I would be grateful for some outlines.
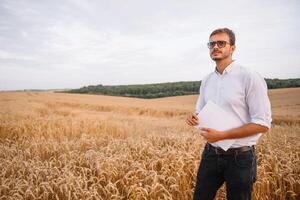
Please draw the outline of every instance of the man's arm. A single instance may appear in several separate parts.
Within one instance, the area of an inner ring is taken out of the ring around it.
[[[258,133],[262,133],[267,132],[269,128],[268,127],[253,123],[249,123],[240,127],[232,129],[225,131],[219,131],[214,129],[208,128],[200,128],[202,136],[207,140],[207,141],[212,143],[220,140],[229,139],[241,138],[253,135]]]

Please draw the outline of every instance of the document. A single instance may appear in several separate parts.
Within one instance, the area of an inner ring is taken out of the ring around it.
[[[199,120],[199,125],[195,126],[198,129],[202,127],[215,129],[216,130],[220,131],[224,131],[242,126],[243,122],[236,116],[226,111],[212,101],[208,101],[204,107],[202,109],[197,116],[198,116]],[[221,140],[211,144],[215,145],[213,146],[218,146],[222,148],[222,149],[226,151],[235,141],[235,139],[227,139],[225,140]]]

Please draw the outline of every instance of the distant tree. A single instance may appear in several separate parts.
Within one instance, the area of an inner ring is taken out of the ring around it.
[[[105,86],[101,84],[93,86],[94,85],[85,86],[81,88],[77,89],[73,89],[65,92],[72,93],[93,94],[97,94],[119,96],[133,97],[142,98],[155,98],[171,96],[187,95],[198,94],[201,81],[187,81],[189,82],[157,83],[159,84],[127,85]],[[267,77],[266,82],[269,89],[281,88],[300,87],[300,79],[268,79]]]

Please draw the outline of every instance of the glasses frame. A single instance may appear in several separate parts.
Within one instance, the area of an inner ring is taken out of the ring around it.
[[[218,48],[223,48],[227,45],[225,44],[229,44],[230,46],[230,42],[225,41],[221,40],[217,40],[219,41],[215,41],[209,42],[208,41],[207,46],[209,49],[213,49],[217,43]]]

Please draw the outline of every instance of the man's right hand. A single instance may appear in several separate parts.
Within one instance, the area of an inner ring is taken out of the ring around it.
[[[199,124],[199,119],[196,114],[192,113],[188,115],[186,121],[187,124],[191,126],[195,126]]]

